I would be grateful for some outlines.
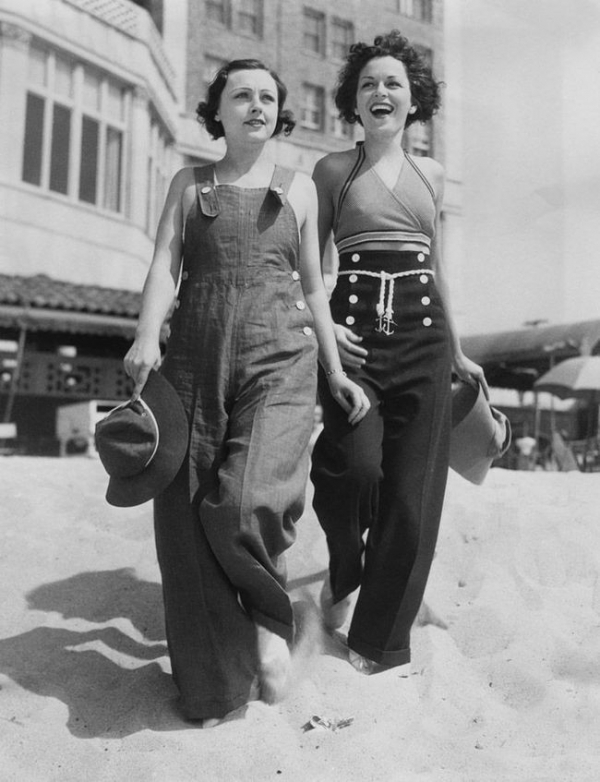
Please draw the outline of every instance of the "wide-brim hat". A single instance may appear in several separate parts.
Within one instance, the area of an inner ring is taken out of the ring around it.
[[[174,478],[182,465],[188,446],[189,430],[187,418],[182,402],[174,388],[161,374],[152,370],[138,400],[125,403],[117,407],[98,423],[95,430],[95,443],[101,461],[110,477],[105,499],[112,505],[120,507],[136,506],[154,498],[164,491]]]
[[[511,429],[509,419],[490,404],[481,385],[475,386],[461,381],[452,390],[452,430],[450,444],[450,467],[472,483],[482,484],[494,460],[498,459],[510,447],[511,437]]]

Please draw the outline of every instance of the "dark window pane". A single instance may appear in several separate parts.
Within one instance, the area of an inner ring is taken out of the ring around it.
[[[207,0],[206,5],[206,13],[208,18],[225,26],[226,20],[226,9],[224,0]]]
[[[41,185],[42,155],[44,109],[44,99],[36,95],[29,93],[27,95],[24,152],[22,175],[23,181],[36,185]]]
[[[56,103],[54,107],[53,118],[50,172],[50,190],[66,194],[68,189],[70,132],[70,121],[71,113],[69,109]]]
[[[83,116],[82,123],[81,154],[79,186],[79,199],[89,203],[96,203],[97,185],[98,144],[99,136],[99,126],[98,122],[86,116]]]

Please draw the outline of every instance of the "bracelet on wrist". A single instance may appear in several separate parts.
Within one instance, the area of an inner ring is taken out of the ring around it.
[[[340,374],[344,376],[346,376],[346,372],[341,369],[333,369],[325,372],[325,377],[329,377],[335,374]]]

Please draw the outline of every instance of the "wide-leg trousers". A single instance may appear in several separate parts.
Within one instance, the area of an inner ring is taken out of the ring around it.
[[[245,404],[240,401],[231,413],[222,460],[198,476],[200,485],[190,502],[188,463],[184,464],[175,480],[154,504],[156,546],[162,578],[167,638],[174,679],[181,694],[181,708],[189,718],[220,717],[256,697],[257,652],[256,647],[256,624],[260,624],[292,643],[295,622],[286,584],[285,552],[295,539],[295,523],[302,514],[308,470],[307,447],[312,425],[313,391],[311,408],[303,400],[286,400],[276,393],[249,394]],[[311,383],[309,371],[306,382]]]
[[[330,557],[330,578],[335,602],[361,587],[348,633],[349,648],[382,665],[400,665],[410,661],[410,631],[422,600],[434,554],[447,479],[450,424],[451,369],[447,328],[442,302],[431,274],[410,274],[397,280],[393,292],[393,317],[382,332],[376,306],[381,299],[381,281],[372,274],[379,270],[408,271],[419,266],[414,253],[370,253],[360,253],[358,268],[372,273],[340,275],[331,303],[334,320],[350,327],[363,338],[362,346],[369,350],[366,364],[358,370],[348,369],[348,375],[362,386],[370,399],[372,409],[356,427],[348,424],[345,415],[331,396],[323,374],[319,379],[319,392],[323,410],[324,428],[314,448],[311,476],[315,488],[314,507],[326,536]],[[340,268],[354,270],[342,255]]]
[[[163,369],[188,406],[191,420],[190,451],[176,480],[155,502],[155,536],[163,587],[168,643],[174,678],[180,691],[182,709],[190,718],[220,717],[251,699],[257,670],[256,627],[257,623],[291,642],[294,634],[294,617],[286,585],[285,552],[295,539],[295,523],[303,512],[308,472],[308,444],[312,430],[316,392],[316,341],[308,311],[289,304],[289,275],[281,275],[283,292],[259,282],[242,296],[226,286],[233,305],[224,309],[213,290],[193,289],[205,297],[194,309],[209,316],[214,311],[232,313],[219,345],[200,351],[202,363],[198,370],[187,357],[168,352]],[[256,308],[263,300],[265,305],[257,324]],[[238,349],[233,355],[229,346],[234,343]]]

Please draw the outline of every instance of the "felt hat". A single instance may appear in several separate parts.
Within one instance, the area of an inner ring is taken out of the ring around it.
[[[511,437],[510,423],[505,415],[490,405],[480,384],[476,387],[467,383],[461,382],[452,389],[452,430],[450,442],[450,467],[472,483],[482,484],[494,460],[500,457],[510,447]]]
[[[188,447],[189,429],[186,415],[181,401],[175,390],[163,376],[152,370],[138,400],[128,402],[117,407],[96,424],[95,443],[101,461],[110,477],[105,499],[112,505],[123,507],[139,505],[159,495],[171,482],[181,467]]]

